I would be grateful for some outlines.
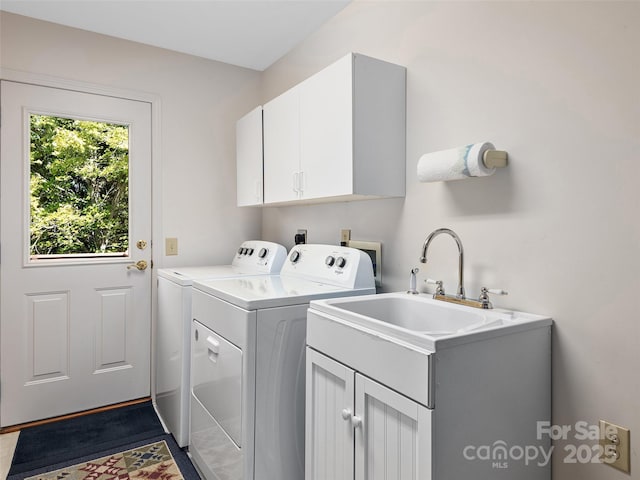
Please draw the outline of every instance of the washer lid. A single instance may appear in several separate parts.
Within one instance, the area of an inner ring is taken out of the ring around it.
[[[245,266],[225,265],[217,265],[213,266],[183,267],[158,269],[158,276],[171,280],[173,282],[183,286],[191,286],[194,280],[200,280],[218,278],[228,278],[246,275],[255,275],[259,273],[253,269]]]
[[[322,283],[300,278],[294,275],[262,275],[236,278],[194,281],[193,286],[197,289],[247,310],[253,310],[294,305],[306,304],[315,299],[356,295],[371,294],[375,293],[375,287],[369,288],[351,289],[325,283]]]

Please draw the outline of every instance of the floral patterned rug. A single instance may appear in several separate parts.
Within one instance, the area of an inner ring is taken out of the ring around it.
[[[183,477],[165,441],[159,441],[154,443],[82,463],[43,474],[30,477],[24,480],[127,480],[131,479],[148,480],[183,480]]]

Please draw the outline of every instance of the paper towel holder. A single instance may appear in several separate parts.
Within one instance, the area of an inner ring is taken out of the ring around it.
[[[502,168],[507,167],[508,163],[508,152],[499,150],[495,150],[489,149],[484,152],[483,157],[483,163],[486,168]]]

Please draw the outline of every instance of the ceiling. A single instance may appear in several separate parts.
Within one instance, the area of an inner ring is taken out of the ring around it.
[[[98,33],[198,56],[260,71],[270,66],[352,1],[350,0],[2,0],[0,6],[1,10]]]

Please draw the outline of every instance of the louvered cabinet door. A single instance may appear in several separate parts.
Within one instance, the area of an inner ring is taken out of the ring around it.
[[[354,409],[354,371],[343,365],[307,347],[306,360],[306,428],[305,451],[305,480],[352,480],[354,468],[354,431],[351,420]]]
[[[432,480],[431,451],[431,410],[361,375],[356,374],[356,390],[355,395],[356,415],[362,423],[355,430],[355,480]]]

